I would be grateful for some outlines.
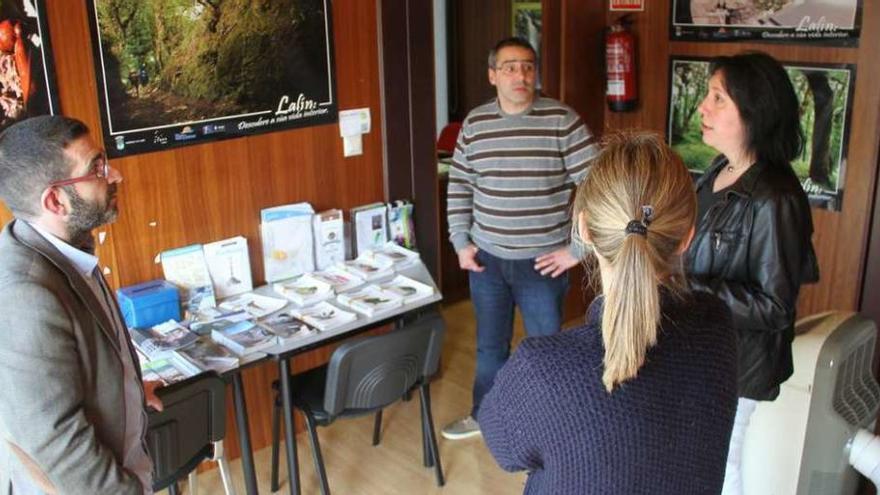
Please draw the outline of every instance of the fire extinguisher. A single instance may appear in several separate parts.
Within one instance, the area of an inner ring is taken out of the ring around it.
[[[629,30],[629,14],[619,19],[606,33],[606,77],[607,81],[606,98],[610,110],[616,112],[630,111],[636,108],[638,101],[638,87],[636,77],[635,40],[634,36]]]

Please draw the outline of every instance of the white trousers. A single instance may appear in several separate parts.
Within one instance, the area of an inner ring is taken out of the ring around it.
[[[722,490],[722,495],[743,495],[743,486],[741,473],[742,457],[742,450],[746,432],[750,419],[757,405],[757,401],[745,398],[739,398],[732,432],[730,441],[724,482]]]

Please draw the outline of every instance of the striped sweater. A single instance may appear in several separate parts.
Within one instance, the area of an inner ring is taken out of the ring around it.
[[[455,148],[448,186],[448,219],[450,240],[457,252],[471,243],[495,256],[505,259],[525,259],[532,258],[570,244],[571,215],[569,205],[574,189],[585,177],[591,160],[599,153],[598,145],[577,114],[567,106],[550,98],[537,98],[529,110],[513,115],[505,114],[495,100],[474,109],[465,120]]]

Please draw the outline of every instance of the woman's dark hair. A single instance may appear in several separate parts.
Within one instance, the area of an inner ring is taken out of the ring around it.
[[[726,90],[738,109],[746,131],[746,149],[759,160],[775,165],[789,165],[802,151],[805,139],[800,124],[799,103],[792,84],[785,70],[780,63],[766,53],[760,52],[747,52],[738,55],[714,57],[710,62],[710,75],[720,72]]]

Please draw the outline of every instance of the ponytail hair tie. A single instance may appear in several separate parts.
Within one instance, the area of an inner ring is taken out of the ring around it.
[[[625,231],[627,235],[632,234],[637,234],[646,237],[648,232],[648,227],[653,220],[654,212],[653,206],[649,205],[643,205],[640,207],[642,214],[641,220],[631,220],[627,225]]]
[[[638,220],[631,220],[627,225],[625,231],[627,235],[632,234],[636,234],[641,235],[647,237],[647,226]]]

